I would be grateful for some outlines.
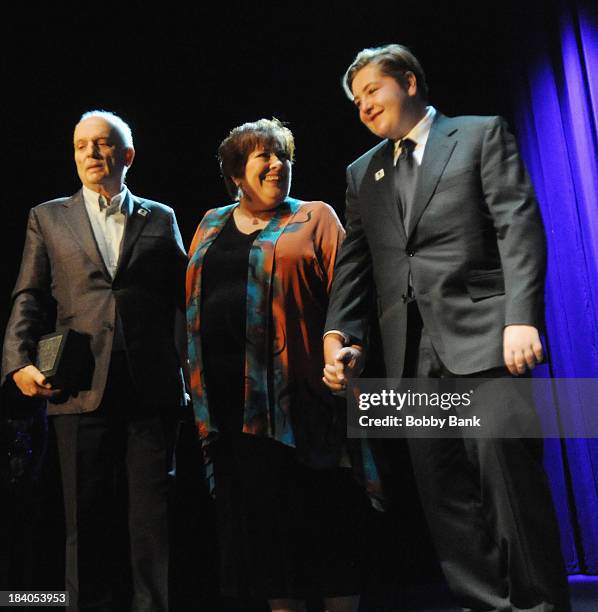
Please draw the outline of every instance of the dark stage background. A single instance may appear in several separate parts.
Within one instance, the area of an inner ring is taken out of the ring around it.
[[[99,15],[94,11],[58,16],[54,7],[5,21],[3,29],[13,36],[3,42],[4,190],[2,244],[4,305],[16,276],[28,208],[47,199],[73,193],[79,186],[72,158],[72,129],[81,113],[92,108],[105,108],[123,116],[132,126],[137,155],[127,181],[133,192],[173,205],[187,245],[205,209],[228,202],[215,159],[217,146],[231,128],[245,121],[274,116],[288,122],[297,140],[297,155],[292,192],[298,198],[325,200],[341,212],[344,205],[344,167],[377,141],[358,121],[356,112],[340,88],[340,77],[358,49],[397,40],[412,47],[427,70],[432,102],[446,114],[510,114],[508,67],[503,46],[509,39],[514,13],[508,9],[477,5],[427,9],[420,3],[374,2],[338,2],[304,3],[291,10],[286,2],[273,6],[226,2],[227,8],[181,8],[171,3],[158,10],[138,3],[136,20],[131,14],[121,21],[121,12]]]
[[[553,28],[563,2],[524,1],[516,3],[326,2],[296,4],[235,2],[184,8],[173,2],[152,9],[140,2],[69,11],[63,8],[27,6],[4,16],[2,28],[2,147],[4,155],[0,256],[2,260],[0,327],[3,331],[9,312],[9,296],[17,275],[28,209],[48,199],[74,193],[79,187],[72,156],[72,130],[82,112],[99,107],[120,114],[132,127],[137,155],[127,181],[132,192],[169,204],[175,209],[186,246],[205,210],[229,202],[217,169],[216,148],[231,128],[243,122],[273,115],[288,123],[296,138],[297,154],[291,195],[303,199],[322,199],[343,215],[346,165],[377,142],[358,121],[357,113],[340,88],[340,77],[359,49],[395,41],[408,45],[420,59],[428,76],[431,103],[445,114],[501,114],[512,124],[517,117],[513,86],[518,54],[526,52],[528,23],[541,31]],[[396,576],[439,578],[409,477],[391,487],[392,510],[387,517],[373,521],[372,534],[379,530],[384,568],[370,582],[370,589],[380,594],[370,610],[388,609],[398,601]],[[13,499],[17,530],[35,524],[33,532],[46,539],[44,552],[35,551],[35,543],[18,550],[19,563],[30,566],[17,572],[14,560],[10,569],[25,584],[37,580],[40,587],[59,586],[61,554],[52,554],[52,547],[61,546],[61,525],[44,508],[59,506],[59,494],[52,485],[56,476],[50,439],[48,458],[41,463],[41,485],[24,486]],[[200,549],[210,517],[209,512],[196,523],[192,510],[200,507],[201,492],[196,492],[196,507],[186,502],[187,491],[179,490],[178,534],[181,538],[180,581],[209,582],[210,570],[206,554],[196,569],[183,568],[184,555]],[[3,417],[22,418],[32,408],[3,395]],[[35,495],[42,496],[41,519],[32,509]],[[406,463],[400,449],[387,460],[398,465]],[[15,533],[5,536],[14,544]]]

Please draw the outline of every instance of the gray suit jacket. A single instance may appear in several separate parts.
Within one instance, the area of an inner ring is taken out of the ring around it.
[[[409,228],[403,227],[393,186],[393,143],[384,141],[350,165],[347,171],[347,234],[336,265],[326,330],[339,329],[359,342],[366,340],[370,300],[375,297],[388,377],[402,377],[406,341],[407,307],[404,297],[407,293],[409,273],[426,330],[445,366],[455,374],[471,374],[503,365],[502,335],[505,324],[543,325],[543,291],[545,268],[545,244],[542,224],[531,184],[518,154],[515,140],[500,117],[446,117],[438,113],[433,123],[418,176]]]
[[[109,367],[117,314],[120,318],[131,376],[139,399],[148,403],[175,406],[180,404],[183,391],[179,357],[175,345],[175,310],[184,306],[184,277],[187,259],[174,213],[170,208],[159,203],[129,195],[133,202],[133,213],[127,218],[117,273],[114,279],[110,277],[96,243],[80,190],[72,197],[53,200],[34,207],[30,212],[20,272],[12,297],[12,310],[5,334],[2,364],[2,383],[12,373],[34,361],[36,344],[40,336],[51,331],[70,328],[88,335],[95,364],[91,387],[49,405],[49,414],[89,412],[97,408],[103,396]]]

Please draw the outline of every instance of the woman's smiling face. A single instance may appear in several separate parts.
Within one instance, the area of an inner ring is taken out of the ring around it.
[[[244,176],[238,180],[238,184],[241,188],[244,202],[251,204],[252,208],[265,209],[275,208],[286,198],[290,190],[291,176],[291,162],[288,155],[282,146],[272,145],[258,145],[249,155],[246,162]]]

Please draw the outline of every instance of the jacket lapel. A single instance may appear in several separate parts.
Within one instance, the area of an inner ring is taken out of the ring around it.
[[[390,217],[395,225],[398,231],[403,244],[406,243],[406,236],[404,227],[400,215],[398,202],[394,184],[394,145],[393,141],[388,140],[385,146],[380,147],[373,155],[368,167],[365,184],[371,187],[374,191],[374,197],[367,197],[365,201],[379,203],[384,209],[386,216]]]
[[[115,278],[118,276],[120,271],[125,268],[130,258],[133,248],[143,229],[148,218],[151,214],[151,210],[143,205],[143,201],[130,193],[126,196],[131,198],[132,204],[130,216],[127,217]]]
[[[82,189],[63,203],[63,216],[66,226],[68,226],[74,238],[92,262],[98,266],[104,273],[107,278],[110,279],[110,275],[105,265],[94,236],[90,220],[86,209]]]
[[[452,137],[456,130],[452,128],[450,120],[439,113],[432,124],[421,165],[419,169],[414,196],[410,225],[407,231],[407,240],[410,238],[422,215],[429,203],[454,149],[457,144],[457,139]]]

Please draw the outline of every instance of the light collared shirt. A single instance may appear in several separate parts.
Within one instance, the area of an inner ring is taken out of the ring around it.
[[[83,197],[95,239],[109,274],[114,278],[116,273],[127,216],[131,215],[131,200],[128,196],[128,190],[126,185],[122,191],[107,202],[105,197],[83,185]],[[102,201],[100,204],[100,196]]]
[[[413,158],[419,167],[421,165],[426,144],[430,133],[431,127],[437,111],[433,106],[427,106],[425,115],[405,136],[394,144],[394,164],[395,166],[401,152],[400,142],[404,139],[408,139],[414,142],[415,146],[413,150]]]

